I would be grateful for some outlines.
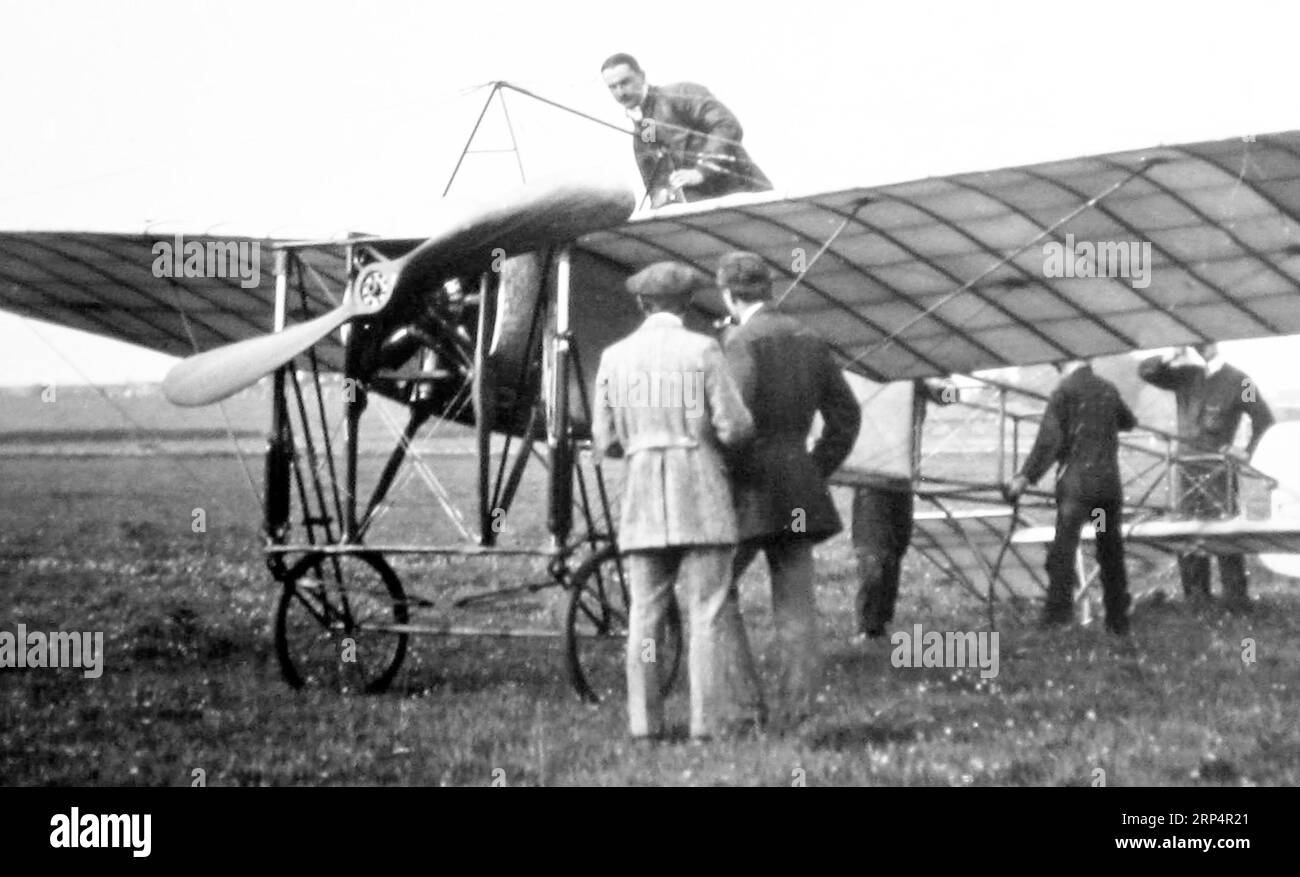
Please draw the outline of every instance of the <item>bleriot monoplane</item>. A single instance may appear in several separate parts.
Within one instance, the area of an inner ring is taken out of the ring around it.
[[[0,232],[0,308],[184,357],[164,383],[167,396],[181,406],[214,403],[269,375],[272,418],[265,468],[264,547],[280,594],[275,630],[283,674],[295,686],[345,673],[359,688],[383,690],[399,671],[412,633],[466,631],[419,618],[436,600],[423,593],[429,558],[536,557],[550,583],[568,589],[564,629],[571,680],[582,695],[597,699],[617,688],[627,597],[602,465],[587,453],[594,373],[601,350],[640,320],[622,280],[653,261],[676,259],[711,273],[723,252],[742,248],[761,254],[779,279],[774,303],[826,337],[861,390],[870,426],[837,481],[844,484],[884,471],[912,478],[923,505],[913,545],[992,606],[1032,597],[1041,583],[1042,546],[1052,534],[1034,519],[1031,502],[1008,508],[997,492],[1031,439],[1041,398],[1003,383],[990,382],[971,406],[988,417],[986,471],[923,471],[888,454],[890,429],[911,427],[891,388],[901,381],[1195,343],[1300,333],[1300,131],[828,192],[746,194],[635,215],[632,191],[581,175],[535,182],[487,201],[445,198],[432,210],[427,240],[354,237],[342,241],[261,240],[272,275],[254,285],[226,276],[156,276],[152,237],[115,234]],[[1168,551],[1300,553],[1295,496],[1270,477],[1287,457],[1262,448],[1257,469],[1225,452],[1221,464],[1278,488],[1275,516],[1259,520],[1228,509],[1222,521],[1177,520],[1170,473],[1180,460],[1175,436],[1153,431],[1128,441],[1130,544]],[[454,501],[417,448],[437,422],[469,426],[478,463],[472,514],[430,521]],[[505,538],[530,457],[544,463],[547,540]],[[386,415],[394,402],[407,413],[381,463],[361,453],[367,422]],[[391,514],[391,492],[412,470],[435,491],[427,507]],[[716,292],[696,299],[701,328],[724,312]],[[245,239],[193,234],[200,246],[248,243]],[[679,634],[672,654],[660,662],[669,685],[681,651]],[[340,642],[357,648],[358,660],[340,667]]]

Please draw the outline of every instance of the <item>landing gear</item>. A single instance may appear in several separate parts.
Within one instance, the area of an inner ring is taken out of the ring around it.
[[[630,598],[626,572],[615,546],[609,545],[602,548],[574,571],[570,585],[570,599],[566,622],[566,658],[571,683],[582,698],[594,704],[626,689],[625,656]],[[665,636],[660,654],[644,653],[643,659],[652,660],[659,666],[661,690],[666,695],[673,685],[680,666],[683,644],[682,621],[675,602],[667,616]]]
[[[284,679],[294,689],[317,685],[373,693],[387,690],[400,667],[407,649],[408,633],[399,628],[408,622],[408,605],[399,579],[381,555],[370,553],[330,555],[316,552],[305,557],[286,573],[275,621],[275,646]]]

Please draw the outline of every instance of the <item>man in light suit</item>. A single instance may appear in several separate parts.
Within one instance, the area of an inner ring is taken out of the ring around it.
[[[725,461],[728,451],[753,437],[753,421],[728,370],[721,348],[713,338],[684,329],[682,319],[694,290],[709,283],[705,275],[681,263],[661,262],[648,267],[627,280],[627,290],[636,296],[647,317],[635,332],[605,349],[597,375],[593,436],[598,453],[628,460],[618,540],[629,572],[631,599],[626,661],[630,734],[636,739],[664,736],[664,708],[655,656],[662,652],[665,621],[676,581],[687,608],[689,627],[690,734],[696,740],[724,734],[746,719],[732,702],[727,683],[727,669],[737,661],[740,612],[730,588],[730,568],[738,531]]]
[[[737,468],[735,482],[740,545],[732,568],[736,582],[760,550],[766,555],[771,577],[774,622],[781,662],[776,721],[787,727],[811,715],[820,679],[813,580],[813,546],[843,529],[826,481],[850,453],[861,425],[860,407],[827,343],[791,317],[767,307],[771,292],[771,273],[760,255],[736,251],[721,258],[716,280],[734,320],[740,324],[724,339],[724,351],[755,424],[756,434],[752,450]],[[811,451],[806,448],[815,412],[822,413],[823,432]]]

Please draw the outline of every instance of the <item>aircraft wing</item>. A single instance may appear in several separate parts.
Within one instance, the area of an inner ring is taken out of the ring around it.
[[[577,246],[626,274],[661,259],[678,259],[712,272],[721,254],[735,248],[761,253],[776,272],[779,304],[831,340],[846,367],[878,381],[943,374],[1188,343],[1300,333],[1300,133],[1296,132],[1151,149],[893,185],[805,195],[763,193],[670,207],[580,239]],[[0,308],[180,356],[262,334],[272,327],[274,300],[271,246],[276,240],[186,234],[185,242],[261,244],[260,275],[252,286],[235,277],[159,277],[154,269],[156,243],[174,240],[171,235],[0,231]],[[314,315],[333,306],[326,288],[341,289],[344,277],[343,247],[303,249],[303,279],[291,278],[289,321],[298,321],[304,294]],[[317,352],[337,366],[337,343],[328,339]],[[406,240],[395,253],[419,243]]]
[[[81,232],[0,232],[0,309],[180,356],[265,334],[273,328],[275,293],[273,245],[287,241],[206,234],[153,234]],[[300,321],[305,301],[312,316],[337,305],[331,298],[345,283],[345,249],[341,243],[296,249],[302,270],[290,270],[288,322]],[[319,345],[318,356],[335,368],[342,362],[337,338],[332,336]],[[398,253],[420,241],[384,241],[375,246]],[[186,248],[196,244],[204,264],[187,263]],[[163,256],[171,260],[169,269],[158,261]],[[255,266],[251,256],[256,245],[258,254]],[[179,263],[175,258],[178,242],[181,250]]]
[[[654,261],[674,258],[712,273],[723,252],[743,248],[761,254],[774,271],[780,308],[797,316],[833,343],[845,367],[876,380],[893,380],[1217,340],[1300,333],[1300,131],[1165,147],[884,186],[796,196],[765,193],[670,207],[581,239],[579,246],[632,272]]]

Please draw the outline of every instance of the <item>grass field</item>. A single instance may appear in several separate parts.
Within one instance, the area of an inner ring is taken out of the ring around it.
[[[291,691],[280,679],[269,628],[277,594],[261,558],[258,507],[239,463],[229,456],[0,455],[0,629],[103,631],[106,654],[103,676],[86,680],[78,669],[0,669],[0,784],[189,784],[200,769],[207,785],[275,784],[742,785],[1061,785],[1300,784],[1300,724],[1297,720],[1297,669],[1300,665],[1300,594],[1293,585],[1255,578],[1258,607],[1249,617],[1190,611],[1178,598],[1144,605],[1135,614],[1132,646],[1116,645],[1094,626],[1050,634],[1002,620],[999,675],[984,680],[977,669],[895,669],[888,644],[867,651],[850,643],[854,570],[847,538],[839,536],[818,548],[818,596],[828,673],[819,715],[792,733],[738,741],[636,748],[627,741],[621,702],[586,705],[576,700],[564,676],[560,640],[417,638],[391,692],[372,696],[327,690]],[[909,554],[898,615],[901,630],[919,621],[929,630],[980,629],[982,606]],[[415,564],[408,588],[436,599],[447,588],[541,579],[538,563],[479,560]],[[760,650],[771,641],[765,574],[757,564],[744,583],[744,610]],[[469,495],[473,478],[468,457],[442,457],[435,464],[453,495]],[[542,507],[533,481],[516,510],[517,525],[541,536]],[[522,611],[559,627],[557,595],[543,593],[527,600]],[[679,687],[670,704],[672,720],[684,730],[687,705]],[[193,509],[205,509],[206,533],[192,533]],[[1244,638],[1255,641],[1256,662],[1242,662]]]

